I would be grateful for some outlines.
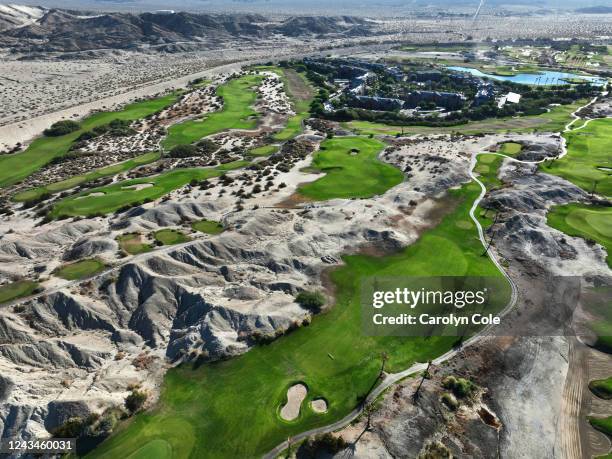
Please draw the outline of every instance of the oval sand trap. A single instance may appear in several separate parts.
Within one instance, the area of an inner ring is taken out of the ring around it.
[[[327,412],[328,407],[325,399],[319,398],[320,399],[315,399],[310,402],[310,405],[312,409],[315,413],[323,413]]]
[[[287,392],[287,403],[281,408],[280,413],[281,418],[288,421],[295,420],[299,415],[301,405],[307,394],[307,387],[303,384],[299,383],[290,387]]]
[[[153,186],[153,184],[151,183],[144,183],[140,184],[136,184],[122,187],[122,189],[127,189],[135,191],[139,191]]]

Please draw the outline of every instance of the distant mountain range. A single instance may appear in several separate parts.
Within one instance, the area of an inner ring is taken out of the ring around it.
[[[582,14],[612,14],[612,6],[604,6],[600,5],[598,6],[588,7],[576,9],[575,11]]]
[[[331,17],[291,17],[276,21],[258,14],[199,14],[184,12],[159,12],[135,14],[127,13],[108,13],[98,14],[58,9],[33,8],[16,6],[1,6],[0,11],[0,47],[29,52],[64,52],[105,49],[128,49],[144,45],[157,46],[185,42],[198,42],[212,45],[231,38],[256,39],[279,35],[290,37],[351,36],[367,35],[371,32],[371,22],[365,19],[345,16]]]

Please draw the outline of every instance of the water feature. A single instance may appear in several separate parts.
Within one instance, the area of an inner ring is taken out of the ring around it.
[[[580,79],[595,85],[601,85],[605,84],[606,80],[598,77],[554,71],[543,71],[536,73],[520,73],[516,75],[508,76],[504,76],[485,73],[477,69],[473,68],[457,66],[448,66],[447,69],[455,71],[470,73],[472,75],[480,77],[485,77],[500,81],[508,81],[521,84],[540,85],[548,85],[567,84],[570,80]]]

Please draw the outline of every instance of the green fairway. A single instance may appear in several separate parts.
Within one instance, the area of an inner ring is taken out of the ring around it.
[[[425,233],[417,242],[393,255],[378,257],[354,255],[344,257],[345,265],[331,273],[331,278],[336,287],[336,303],[330,311],[314,317],[310,326],[301,328],[267,345],[258,345],[246,354],[227,360],[201,365],[184,365],[171,369],[166,375],[159,403],[151,412],[142,413],[121,428],[89,456],[95,458],[126,457],[154,440],[164,440],[173,446],[173,458],[218,458],[257,457],[292,435],[310,428],[328,424],[344,416],[355,407],[376,381],[380,369],[382,352],[388,353],[387,371],[399,371],[417,361],[424,362],[448,350],[457,341],[455,337],[410,338],[406,337],[374,337],[365,335],[361,327],[361,284],[364,278],[374,275],[388,276],[484,275],[502,277],[487,257],[480,256],[482,249],[474,226],[457,225],[457,221],[465,221],[472,203],[479,193],[479,187],[473,183],[451,192],[446,216],[437,227]],[[298,418],[291,422],[281,420],[277,411],[286,399],[286,390],[297,381],[303,381],[309,389]],[[315,413],[310,407],[309,401],[318,398],[326,398],[329,410],[323,414]],[[509,298],[510,289],[506,288],[505,299]],[[182,450],[175,449],[174,445],[182,446]]]
[[[609,148],[612,143],[612,118],[592,120],[585,128],[563,134],[567,140],[568,152],[563,158],[541,165],[541,171],[560,176],[589,192],[594,190],[598,194],[609,198],[612,197],[612,155]]]
[[[168,130],[168,135],[161,145],[168,151],[179,144],[190,144],[204,137],[229,129],[251,129],[256,126],[258,114],[251,108],[257,97],[256,87],[260,84],[264,77],[260,75],[249,74],[233,79],[218,87],[217,95],[223,98],[223,106],[222,110],[205,115],[202,119],[185,121],[171,126]]]
[[[603,399],[607,400],[612,399],[612,377],[608,377],[610,378],[590,381],[589,385],[589,389],[597,396]]]
[[[62,266],[55,270],[53,274],[67,280],[77,280],[89,277],[104,270],[105,264],[99,260],[95,259],[86,259],[80,261]]]
[[[142,242],[142,236],[137,233],[129,233],[117,237],[117,240],[121,249],[129,254],[134,255],[147,252],[153,249],[151,246],[152,245]]]
[[[69,197],[57,202],[50,212],[52,218],[68,216],[88,216],[103,215],[127,206],[133,206],[157,199],[168,193],[189,183],[193,180],[201,180],[221,175],[225,171],[245,166],[249,162],[237,161],[231,163],[227,163],[214,168],[199,168],[175,169],[159,175],[120,182],[110,185],[91,189],[74,196]]]
[[[38,283],[31,281],[23,280],[10,283],[0,286],[0,304],[8,302],[18,298],[27,296],[33,293],[36,288],[38,287]]]
[[[64,180],[53,183],[43,187],[38,187],[21,192],[15,195],[13,199],[19,202],[29,201],[40,198],[42,196],[73,188],[83,183],[89,182],[103,177],[112,176],[122,172],[127,171],[139,166],[153,162],[160,158],[161,152],[149,152],[126,161],[98,169],[86,174],[74,176]]]
[[[315,200],[326,200],[336,198],[364,198],[382,194],[394,186],[402,182],[403,176],[399,169],[378,160],[377,155],[386,146],[381,142],[375,139],[360,137],[338,137],[324,141],[321,145],[321,149],[315,156],[312,164],[314,168],[326,173],[324,177],[318,179],[299,188],[299,193]]]
[[[603,246],[606,250],[608,254],[607,259],[608,264],[612,269],[612,257],[610,256],[612,249],[612,207],[595,206],[591,206],[580,204],[569,204],[560,206],[553,206],[547,215],[547,224],[550,226],[571,236],[580,237],[595,241]]]
[[[201,220],[196,222],[191,225],[194,230],[205,233],[214,235],[215,234],[219,234],[225,230],[222,224],[216,221],[206,220]]]
[[[442,127],[414,126],[398,126],[387,124],[364,121],[352,121],[344,123],[347,128],[363,135],[391,135],[402,134],[406,135],[423,134],[449,134],[457,132],[463,134],[499,133],[556,132],[562,131],[571,118],[570,114],[578,108],[586,103],[583,99],[573,104],[551,107],[550,112],[539,115],[505,118],[491,118],[480,121],[474,121],[464,124],[454,126]]]
[[[55,158],[66,154],[70,146],[83,132],[91,130],[95,127],[104,125],[115,119],[126,120],[135,120],[143,118],[160,110],[174,103],[178,98],[178,93],[173,93],[165,96],[128,105],[118,112],[101,112],[93,114],[82,121],[80,129],[69,134],[57,137],[41,137],[34,140],[24,152],[8,155],[0,156],[0,187],[5,187],[20,181],[45,165]]]
[[[611,437],[612,437],[612,416],[604,417],[599,417],[589,416],[588,419],[589,423],[596,429],[602,432]]]
[[[171,229],[164,229],[154,233],[154,239],[163,245],[172,245],[187,242],[191,240],[190,238],[183,233],[177,230]]]

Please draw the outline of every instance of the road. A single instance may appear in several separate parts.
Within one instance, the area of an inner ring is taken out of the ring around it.
[[[117,107],[140,98],[144,98],[176,89],[186,87],[189,82],[198,78],[210,78],[220,74],[238,72],[242,67],[271,61],[276,62],[285,59],[295,59],[310,56],[321,56],[331,53],[342,55],[354,54],[358,50],[369,50],[378,52],[393,46],[384,44],[375,44],[333,49],[324,49],[326,44],[319,44],[318,48],[300,52],[293,51],[283,52],[279,49],[273,57],[253,59],[252,57],[228,62],[222,65],[209,68],[198,72],[167,80],[148,82],[129,89],[123,93],[36,116],[26,120],[14,122],[0,126],[0,144],[13,145],[19,142],[25,144],[41,134],[43,130],[55,122],[64,119],[74,119],[75,114],[82,117],[103,107]]]

